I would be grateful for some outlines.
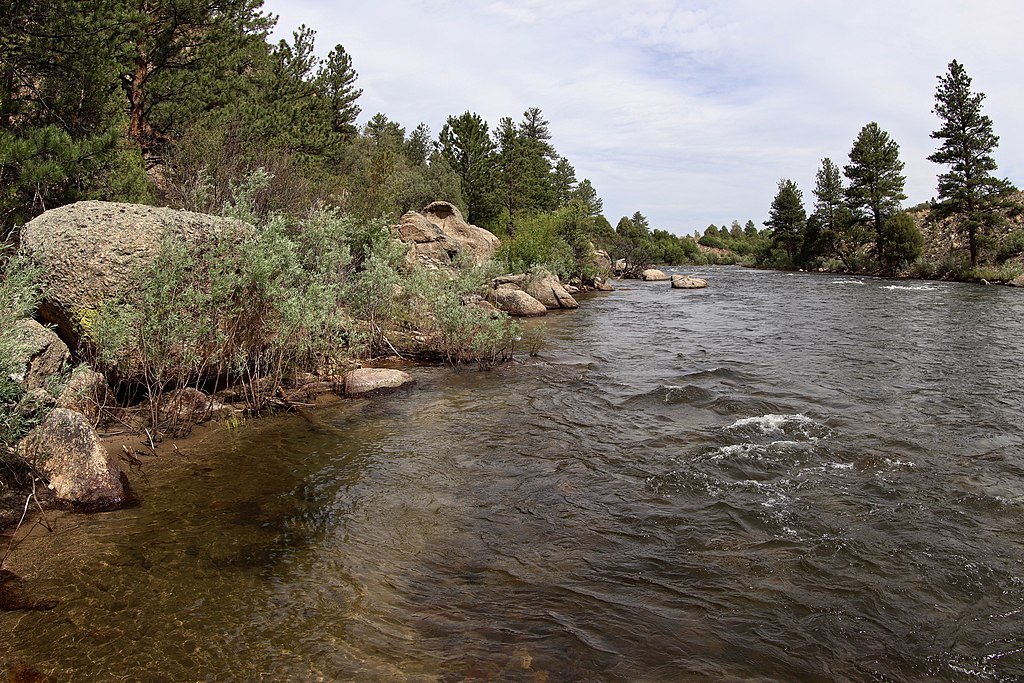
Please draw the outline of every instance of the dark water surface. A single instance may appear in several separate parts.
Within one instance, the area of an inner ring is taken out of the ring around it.
[[[297,417],[274,418],[231,433],[147,482],[135,477],[146,502],[136,509],[64,520],[57,535],[36,535],[18,551],[24,557],[48,547],[53,561],[11,567],[59,605],[50,612],[0,613],[6,661],[23,660],[59,681],[852,681],[1012,681],[1024,679],[1024,404],[1021,384],[1024,290],[709,268],[707,291],[673,291],[664,283],[631,283],[546,321],[551,341],[540,357],[485,373],[419,367],[415,389],[371,401],[344,402],[319,413],[337,432],[314,431]]]

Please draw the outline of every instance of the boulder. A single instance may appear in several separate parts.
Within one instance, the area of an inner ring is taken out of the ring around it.
[[[705,279],[692,276],[675,274],[671,278],[671,284],[672,288],[685,289],[692,289],[707,288],[707,282]]]
[[[614,287],[608,280],[596,279],[595,278],[594,287],[597,291],[608,292],[614,291]]]
[[[605,274],[609,273],[613,271],[613,264],[608,252],[604,250],[595,250],[592,254],[591,261],[598,273]],[[623,262],[623,268],[626,266]]]
[[[547,307],[542,303],[527,293],[510,284],[503,284],[493,291],[494,305],[501,311],[513,316],[522,317],[544,316],[547,312]]]
[[[412,245],[410,260],[424,265],[436,267],[452,267],[464,260],[478,264],[490,259],[497,251],[499,242],[496,236],[484,229],[466,222],[458,208],[447,202],[432,202],[420,212],[406,212],[395,229],[399,239]]]
[[[112,458],[85,416],[69,409],[57,407],[19,443],[19,455],[49,479],[51,487],[59,500],[81,511],[96,511],[120,508],[132,498],[127,480],[116,459]]]
[[[360,395],[382,390],[395,389],[413,381],[413,377],[409,373],[396,369],[374,368],[360,368],[347,372],[344,376],[344,393],[351,396]]]
[[[58,397],[56,403],[58,407],[66,408],[82,414],[94,425],[98,422],[102,408],[108,401],[110,392],[105,378],[102,374],[83,367],[73,373],[68,384]]]
[[[658,269],[650,268],[643,271],[640,278],[644,281],[666,281],[670,279],[666,273]]]
[[[63,372],[72,360],[69,349],[55,332],[32,319],[25,319],[15,322],[17,363],[19,370],[10,378],[21,383],[26,391],[46,386],[48,379]]]
[[[159,412],[162,422],[187,428],[194,424],[199,424],[231,410],[228,406],[192,387],[185,387],[162,395],[159,404]]]
[[[1010,286],[1019,287],[1024,287],[1024,273],[1008,283]]]
[[[21,250],[43,269],[43,298],[39,310],[40,318],[56,325],[59,333],[71,348],[77,348],[94,312],[101,303],[126,291],[136,285],[138,272],[158,254],[164,239],[179,239],[191,243],[199,243],[221,235],[243,236],[253,231],[250,226],[238,220],[151,206],[97,201],[82,201],[47,211],[24,226],[21,232]]]
[[[542,304],[548,309],[573,309],[578,308],[578,303],[566,290],[555,275],[544,269],[539,269],[532,273],[527,281],[524,291]]]

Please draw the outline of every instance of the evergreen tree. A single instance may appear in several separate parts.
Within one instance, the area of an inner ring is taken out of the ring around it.
[[[554,210],[557,206],[557,196],[552,177],[553,162],[557,157],[554,147],[550,144],[551,136],[549,129],[549,122],[544,118],[540,109],[534,107],[526,110],[518,129],[519,136],[518,149],[520,157],[519,165],[521,172],[520,192],[523,208],[544,211]]]
[[[972,266],[978,264],[978,233],[991,223],[997,220],[995,211],[1001,204],[1000,198],[1011,188],[1008,181],[995,178],[991,173],[998,168],[992,155],[1000,140],[994,133],[991,119],[982,112],[983,93],[972,93],[971,80],[961,64],[954,60],[948,66],[948,73],[938,77],[935,112],[942,122],[939,129],[931,133],[931,137],[942,141],[939,149],[927,159],[950,167],[949,171],[938,176],[938,200],[933,207],[933,215],[938,218],[954,217],[959,229],[967,236]]]
[[[352,59],[341,44],[335,46],[317,72],[316,82],[320,96],[324,99],[330,111],[332,129],[337,133],[350,137],[356,133],[355,121],[362,109],[355,103],[363,92],[354,87],[358,75],[352,66]]]
[[[816,184],[813,192],[815,199],[812,216],[819,233],[819,241],[822,251],[828,254],[837,256],[849,266],[849,260],[852,255],[863,243],[862,232],[853,228],[852,217],[846,202],[846,193],[840,169],[826,156],[816,174]]]
[[[850,183],[846,193],[850,208],[856,220],[870,220],[874,228],[876,240],[876,252],[881,263],[887,262],[884,251],[883,228],[885,219],[899,211],[901,202],[907,197],[903,192],[905,179],[902,173],[905,164],[899,159],[899,148],[896,142],[873,121],[862,128],[854,143],[850,153],[850,164],[843,168]]]
[[[565,205],[574,198],[577,187],[577,182],[575,170],[568,160],[560,156],[553,170],[551,180],[557,204],[560,207]]]
[[[508,233],[514,234],[515,230],[517,214],[523,200],[521,193],[524,171],[521,139],[518,128],[510,117],[502,117],[495,132],[497,191],[501,206],[506,215]]]
[[[752,220],[748,220],[744,227],[744,237],[748,239],[755,238],[758,236],[758,231],[755,224]]]
[[[901,211],[887,218],[883,227],[884,252],[887,260],[882,264],[886,273],[893,274],[902,266],[913,261],[921,255],[923,248],[923,238],[910,215]]]
[[[764,224],[772,229],[772,241],[777,245],[781,245],[785,250],[791,263],[796,263],[796,256],[801,243],[803,232],[807,218],[803,203],[802,193],[794,181],[787,179],[783,179],[778,182],[778,191],[772,203],[768,219]]]
[[[584,178],[578,185],[575,192],[574,197],[584,202],[587,207],[589,216],[596,217],[601,215],[603,211],[603,202],[599,197],[589,179]]]
[[[489,134],[488,125],[478,114],[467,111],[459,117],[450,116],[442,129],[439,140],[441,154],[460,178],[462,193],[467,203],[467,220],[485,227],[494,226],[499,210],[495,202],[494,182],[494,146]]]

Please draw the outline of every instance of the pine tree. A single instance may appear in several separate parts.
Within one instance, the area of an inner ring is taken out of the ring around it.
[[[467,220],[485,227],[492,226],[498,217],[499,209],[495,202],[494,181],[494,146],[490,137],[487,123],[476,113],[467,111],[459,117],[450,116],[442,129],[439,140],[441,153],[460,179],[463,195],[467,204]]]
[[[816,174],[816,184],[813,192],[815,199],[812,216],[819,231],[819,243],[825,253],[839,257],[848,267],[850,257],[863,243],[863,236],[861,231],[853,229],[852,217],[846,202],[846,192],[840,170],[831,159],[826,156]]]
[[[777,194],[773,200],[766,225],[773,230],[772,240],[775,244],[783,246],[791,263],[795,263],[797,253],[801,243],[803,232],[807,218],[803,203],[802,193],[794,181],[787,179],[779,180]]]
[[[553,170],[551,180],[558,208],[565,205],[573,199],[578,185],[574,168],[566,158],[560,156]]]
[[[876,239],[876,252],[880,263],[885,263],[883,226],[886,219],[900,210],[901,203],[906,197],[904,190],[905,178],[902,173],[905,164],[899,159],[899,148],[896,142],[873,121],[863,127],[855,140],[849,156],[850,164],[844,167],[845,176],[851,181],[846,193],[850,208],[856,220],[870,220],[874,228]]]
[[[352,66],[352,60],[341,44],[334,47],[320,66],[316,79],[320,96],[324,98],[330,111],[331,125],[334,131],[351,138],[356,132],[355,121],[362,109],[355,103],[363,92],[353,85],[359,76]]]
[[[927,159],[949,167],[949,171],[938,176],[938,200],[933,207],[933,215],[938,218],[954,217],[960,230],[967,236],[972,266],[978,263],[978,233],[988,225],[998,220],[995,211],[1001,204],[1000,198],[1011,188],[1008,181],[995,178],[991,173],[998,168],[991,154],[998,145],[999,138],[994,134],[991,118],[981,112],[984,93],[972,93],[971,80],[961,64],[954,60],[948,66],[948,73],[938,77],[935,112],[943,124],[939,129],[931,133],[931,137],[942,141],[939,149]]]
[[[574,194],[575,198],[580,199],[587,206],[588,214],[592,217],[596,217],[601,215],[603,211],[603,202],[597,194],[590,180],[585,178],[578,184]]]

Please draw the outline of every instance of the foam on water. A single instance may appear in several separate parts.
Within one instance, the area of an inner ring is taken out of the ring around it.
[[[880,287],[879,289],[899,291],[935,291],[939,289],[938,287],[927,285],[889,285]]]

